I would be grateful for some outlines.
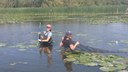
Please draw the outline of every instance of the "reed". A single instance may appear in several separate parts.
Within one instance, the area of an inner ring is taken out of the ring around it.
[[[122,18],[123,13],[124,15],[127,8],[127,6],[125,5],[110,5],[106,6],[91,6],[75,7],[59,7],[43,8],[0,8],[0,21],[1,25],[3,23],[12,23],[28,21],[56,21],[65,20],[74,19],[78,18],[76,19],[82,18],[82,20],[90,22],[97,21],[95,20],[99,21],[99,23],[104,20],[104,22],[107,22],[112,19],[111,18],[113,19],[113,16],[119,16],[117,17],[119,18],[121,17],[123,20],[120,21],[124,21],[126,22],[125,20],[127,20],[126,17],[124,17]],[[118,15],[117,14],[117,8],[118,10]],[[119,21],[116,19],[115,19],[115,20]],[[102,20],[99,19],[101,18]],[[108,18],[108,21],[107,20]]]

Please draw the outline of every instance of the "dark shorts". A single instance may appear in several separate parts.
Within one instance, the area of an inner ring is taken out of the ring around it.
[[[54,46],[50,43],[46,42],[40,42],[40,47],[49,47]]]

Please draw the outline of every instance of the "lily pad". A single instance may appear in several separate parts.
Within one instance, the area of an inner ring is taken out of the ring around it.
[[[0,47],[3,47],[7,45],[4,43],[0,43]]]
[[[126,67],[125,61],[127,61],[124,59],[127,59],[120,56],[114,55],[106,55],[108,56],[97,53],[84,53],[82,54],[79,55],[81,56],[75,58],[79,61],[73,62],[76,64],[80,64],[88,66],[98,66],[102,67],[100,69],[103,71],[115,71],[119,70],[126,69],[127,65]]]
[[[114,66],[117,68],[115,69],[119,70],[126,69],[126,65],[124,64],[118,64]]]
[[[120,49],[117,51],[124,52],[128,52],[128,48],[122,48],[124,49]]]
[[[71,52],[64,52],[64,56],[65,54],[66,56],[71,54]]]
[[[75,50],[71,53],[74,54],[80,54],[82,53],[78,50]]]
[[[11,66],[13,66],[17,64],[28,64],[28,62],[13,62],[15,63],[10,63]]]
[[[82,34],[76,34],[76,36],[87,36],[89,34],[85,34],[81,33]]]
[[[115,67],[100,67],[100,70],[107,72],[114,71],[116,70]]]
[[[110,61],[117,60],[123,57],[115,55],[109,55],[105,58],[103,59],[106,61]]]
[[[107,66],[112,67],[114,66],[112,63],[103,61],[102,62],[98,64],[101,66],[109,67]]]
[[[120,40],[120,42],[127,44],[128,44],[128,40]]]
[[[65,52],[65,54],[67,58],[64,59],[64,61],[67,61],[72,62],[76,64],[80,64],[88,66],[100,66],[100,70],[104,71],[108,71],[106,72],[111,71],[115,71],[122,70],[123,68],[123,70],[127,68],[126,62],[128,59],[124,58],[120,56],[114,55],[106,55],[108,56],[104,55],[103,55],[99,53],[92,53],[84,52],[83,54],[83,52],[79,54],[80,53],[76,54],[72,52]]]
[[[74,58],[76,56],[72,55],[69,55],[65,57],[69,58]]]
[[[90,63],[85,64],[83,65],[92,66],[98,66],[98,63],[92,62]]]
[[[26,49],[17,49],[20,51],[26,51]]]
[[[83,64],[81,63],[80,62],[76,60],[77,61],[72,62],[75,64]]]
[[[13,66],[17,64],[18,63],[10,63],[11,66]]]
[[[117,71],[120,72],[128,72],[128,70],[119,70],[121,71]]]
[[[34,48],[38,46],[36,45],[30,45],[32,44],[28,45],[22,44],[17,44],[19,45],[12,46],[10,47],[17,48]]]
[[[65,58],[64,61],[72,62],[76,60],[75,58]]]

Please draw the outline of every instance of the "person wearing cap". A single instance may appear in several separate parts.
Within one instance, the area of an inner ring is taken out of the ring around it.
[[[41,50],[46,48],[46,47],[50,49],[47,50],[49,54],[52,47],[52,42],[53,44],[52,39],[52,31],[51,33],[52,29],[52,26],[49,24],[47,24],[46,27],[46,31],[42,32],[44,33],[38,33],[43,35],[40,35],[40,36],[38,40],[40,43],[40,51],[43,51]]]
[[[72,35],[71,31],[70,31],[66,32],[66,33],[64,37],[62,37],[62,41],[60,43],[60,48],[63,47],[65,51],[66,50],[67,51],[74,50],[79,43],[79,42],[74,43],[74,41],[72,39]]]

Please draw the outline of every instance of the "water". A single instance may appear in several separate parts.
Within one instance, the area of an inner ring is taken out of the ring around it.
[[[15,24],[6,24],[0,25],[0,42],[6,43],[6,46],[2,47],[0,47],[0,72],[67,72],[71,70],[73,71],[71,72],[95,72],[99,72],[101,71],[97,68],[99,67],[89,67],[80,65],[76,65],[71,63],[64,63],[59,52],[57,51],[58,49],[59,43],[61,39],[65,32],[69,30],[73,32],[73,39],[77,41],[78,40],[81,44],[90,46],[96,48],[102,49],[115,51],[122,50],[128,50],[128,43],[127,45],[128,37],[128,24],[121,23],[117,23],[104,25],[89,25],[85,23],[77,21],[70,22],[68,21],[63,21],[59,22],[53,22],[53,33],[54,45],[51,58],[47,58],[49,57],[45,54],[40,55],[38,47],[32,48],[28,48],[22,51],[20,49],[22,48],[14,47],[16,48],[12,47],[18,44],[29,44],[33,41],[35,41],[38,39],[38,35],[32,32],[36,32],[40,31],[39,27],[39,23],[41,22],[33,23]],[[121,53],[117,54],[123,56],[127,57],[128,55],[127,53]],[[42,31],[45,30],[45,25],[42,21]]]

